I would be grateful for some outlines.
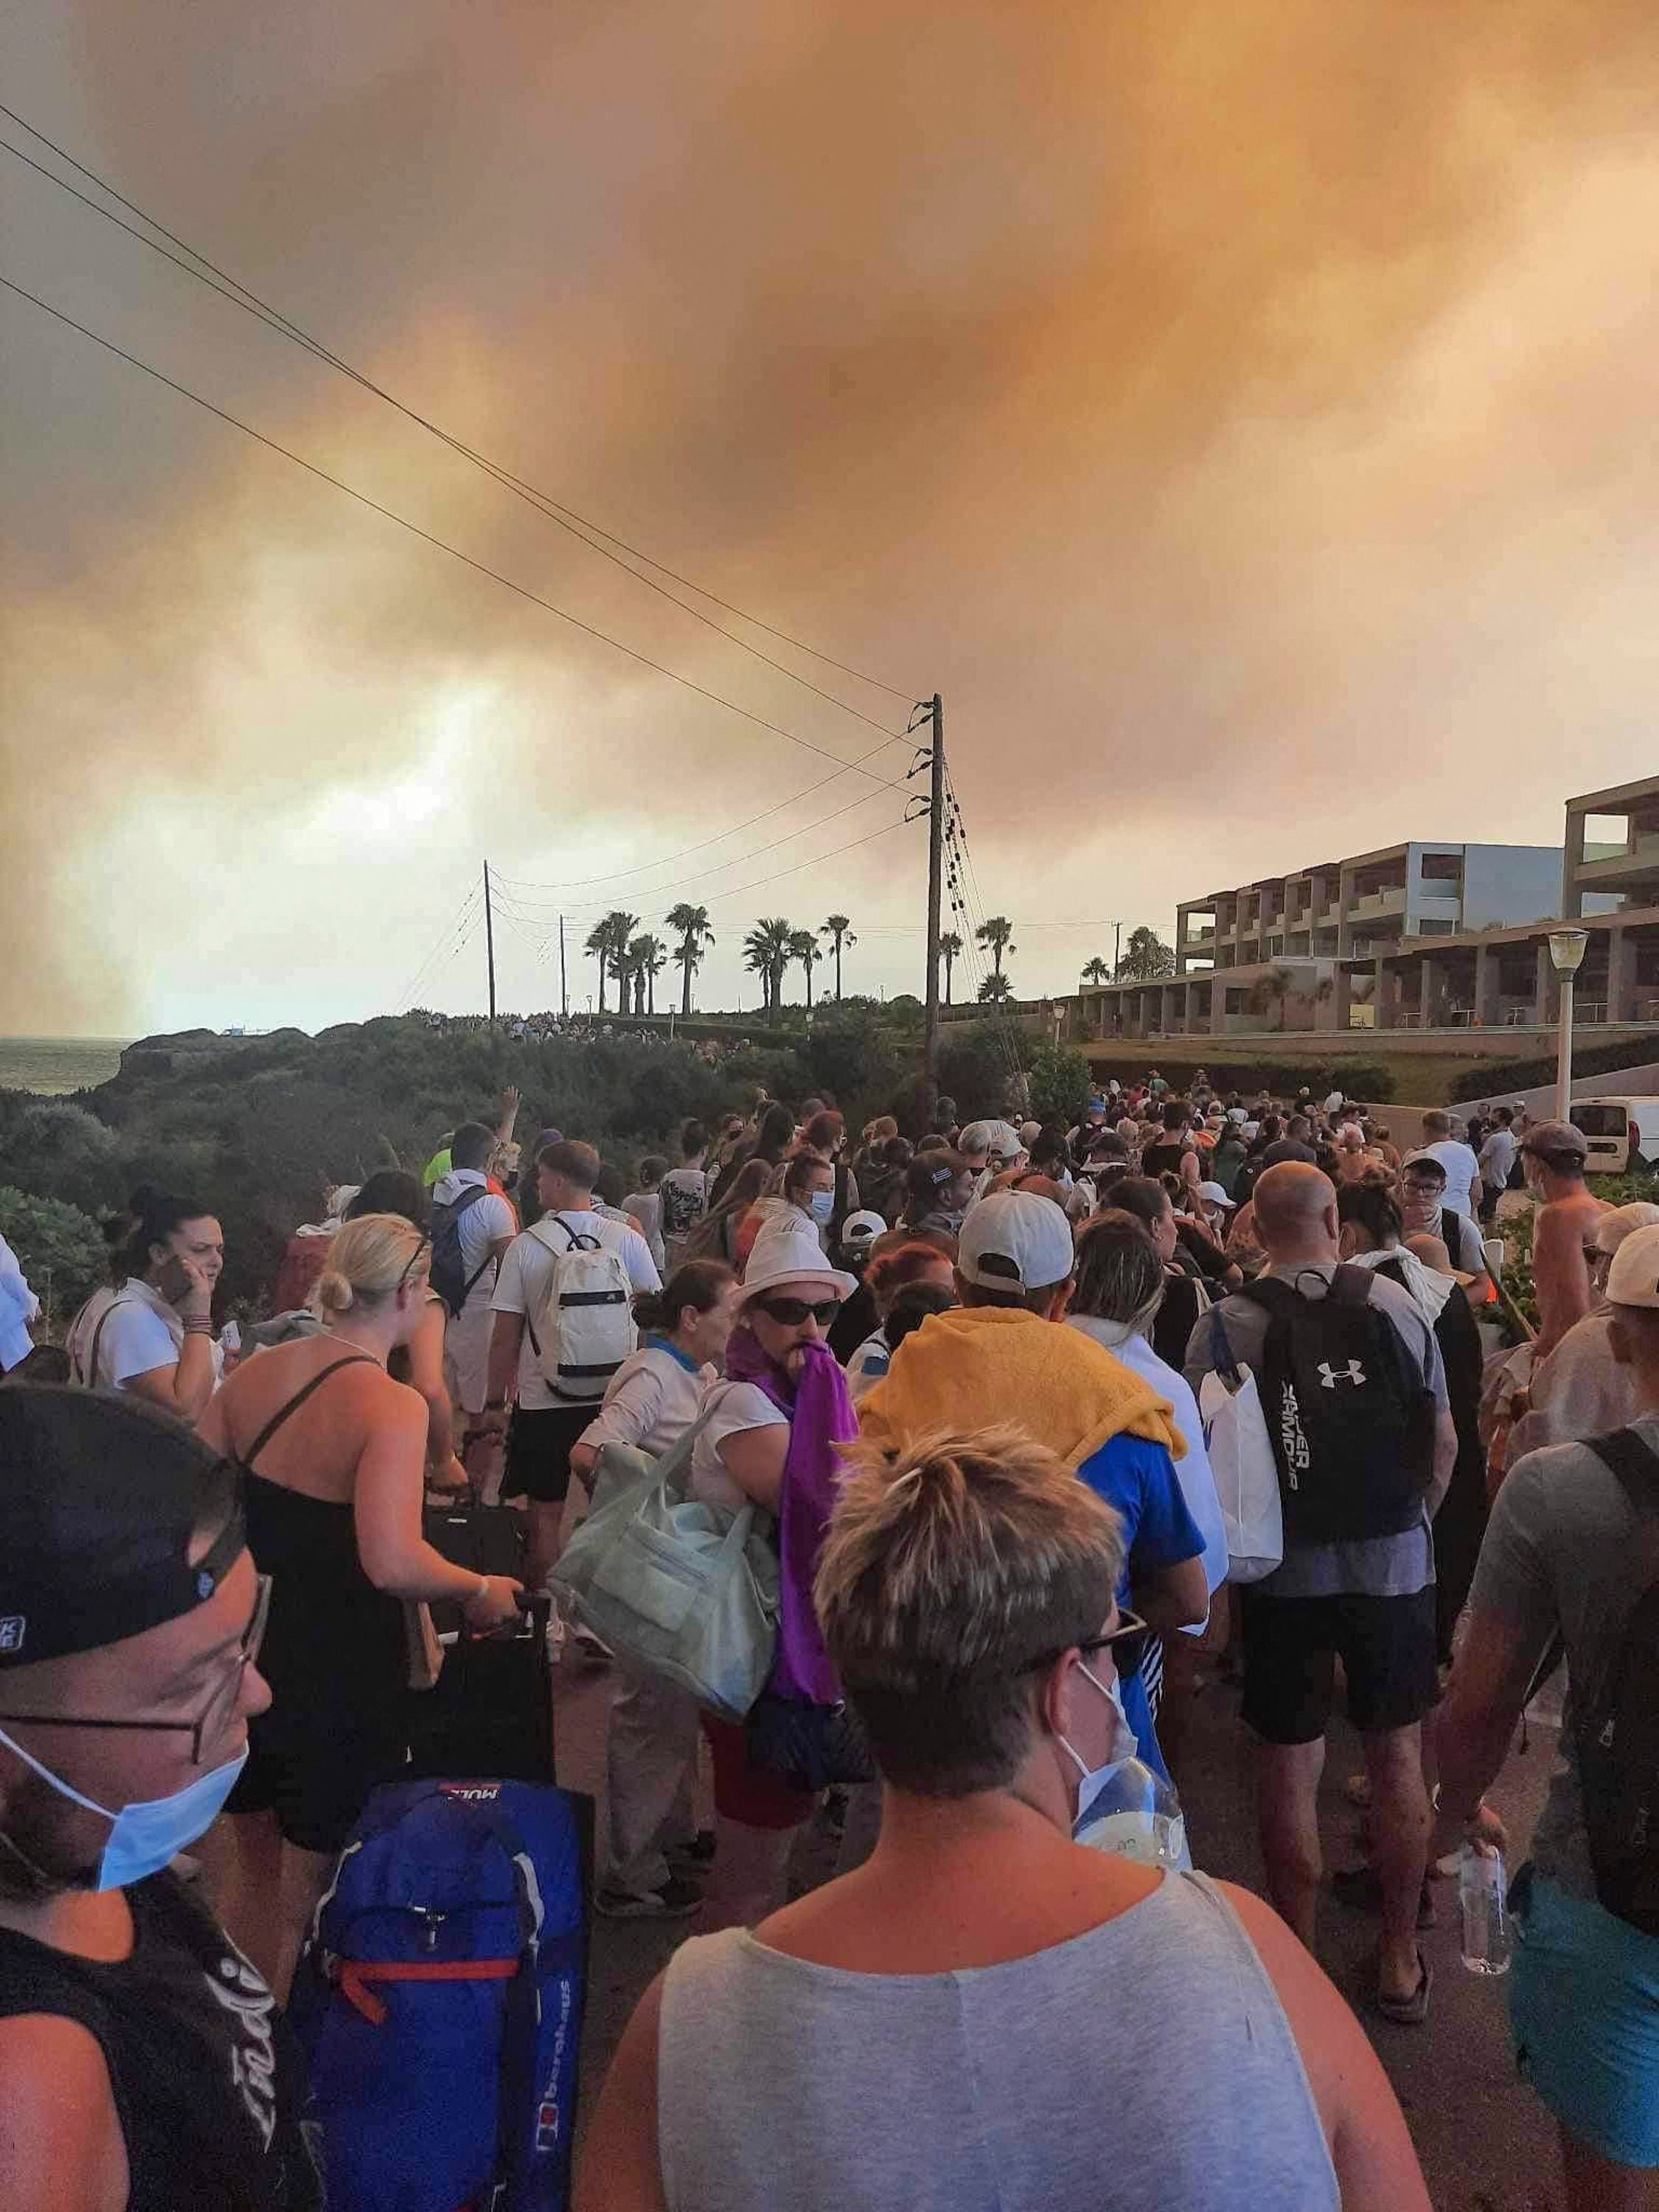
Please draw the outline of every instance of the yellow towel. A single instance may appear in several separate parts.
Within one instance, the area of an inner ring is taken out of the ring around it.
[[[1079,1466],[1115,1436],[1125,1432],[1164,1446],[1178,1460],[1186,1451],[1169,1401],[1094,1340],[1022,1310],[966,1306],[931,1316],[898,1346],[888,1375],[860,1404],[860,1435],[886,1448],[931,1430],[967,1431],[1009,1422],[1024,1430],[1073,1467]]]

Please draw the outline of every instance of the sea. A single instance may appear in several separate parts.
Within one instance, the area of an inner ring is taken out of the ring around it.
[[[0,1036],[0,1089],[20,1089],[44,1095],[64,1095],[101,1084],[117,1074],[122,1050],[131,1039]]]

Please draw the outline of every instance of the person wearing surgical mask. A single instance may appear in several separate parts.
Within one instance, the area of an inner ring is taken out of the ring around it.
[[[737,1262],[741,1270],[763,1227],[806,1231],[814,1236],[827,1256],[830,1250],[830,1235],[836,1214],[836,1171],[832,1163],[811,1152],[794,1153],[784,1165],[780,1189],[756,1202],[739,1226],[736,1240]]]
[[[248,1722],[271,1701],[256,1663],[269,1592],[246,1547],[240,1470],[154,1407],[73,1389],[19,1385],[0,1391],[0,2201],[20,2205],[282,2208],[315,2212],[321,2193],[298,2124],[298,2071],[270,1987],[221,1930],[194,1885],[168,1869],[209,1827],[248,1758]]]
[[[1052,1452],[1006,1426],[852,1449],[817,1570],[814,1597],[825,1644],[882,1777],[881,1832],[866,1863],[759,1922],[684,1944],[637,2008],[599,2100],[576,2186],[576,2212],[656,2212],[670,2203],[770,2212],[783,2172],[800,2212],[855,2203],[872,2212],[929,2204],[1112,2204],[1115,2212],[1209,2212],[1218,2198],[1298,2212],[1425,2212],[1429,2201],[1397,2101],[1352,2012],[1266,1904],[1233,1886],[1079,1844],[1091,1786],[1121,1753],[1115,1661],[1138,1632],[1114,1603],[1123,1559],[1116,1516]]]

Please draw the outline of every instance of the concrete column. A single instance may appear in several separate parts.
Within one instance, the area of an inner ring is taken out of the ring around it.
[[[1425,1029],[1431,1026],[1434,1019],[1437,975],[1437,963],[1431,957],[1425,956],[1419,959],[1418,998],[1419,1027]]]
[[[1351,870],[1341,869],[1338,879],[1338,955],[1346,957],[1351,950],[1352,929],[1349,911],[1353,895],[1353,878]]]
[[[1373,1002],[1376,1011],[1376,1025],[1379,1030],[1392,1029],[1395,1024],[1395,1005],[1393,988],[1394,978],[1381,955],[1376,960],[1376,983],[1374,988]]]
[[[1478,945],[1475,950],[1474,1006],[1475,1022],[1485,1026],[1495,1026],[1498,1019],[1498,988],[1501,962],[1496,951],[1485,945]]]
[[[1557,1018],[1558,1008],[1553,1004],[1555,985],[1554,973],[1547,941],[1539,943],[1535,951],[1535,980],[1534,1016],[1534,1024],[1540,1027],[1547,1026]]]
[[[1624,925],[1614,923],[1607,930],[1607,1019],[1609,1023],[1628,1020],[1633,1017],[1633,994],[1631,988],[1632,972]]]
[[[1338,966],[1334,972],[1332,1001],[1334,1025],[1340,1032],[1346,1033],[1349,1028],[1352,1006],[1352,975],[1346,967]]]
[[[1586,816],[1584,811],[1570,808],[1566,815],[1564,856],[1564,871],[1561,912],[1564,919],[1575,920],[1583,918],[1583,896],[1577,879],[1584,855]]]
[[[1224,979],[1218,976],[1212,981],[1210,992],[1208,1028],[1212,1035],[1221,1036],[1225,1034],[1225,998],[1226,986]]]

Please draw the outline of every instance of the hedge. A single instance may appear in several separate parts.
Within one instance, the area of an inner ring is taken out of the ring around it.
[[[1557,1073],[1557,1055],[1553,1054],[1506,1060],[1486,1060],[1454,1081],[1451,1096],[1454,1101],[1473,1100],[1505,1091],[1529,1089],[1553,1082]],[[1647,1031],[1641,1036],[1583,1045],[1575,1040],[1571,1070],[1575,1077],[1600,1075],[1659,1060],[1659,1031]]]

